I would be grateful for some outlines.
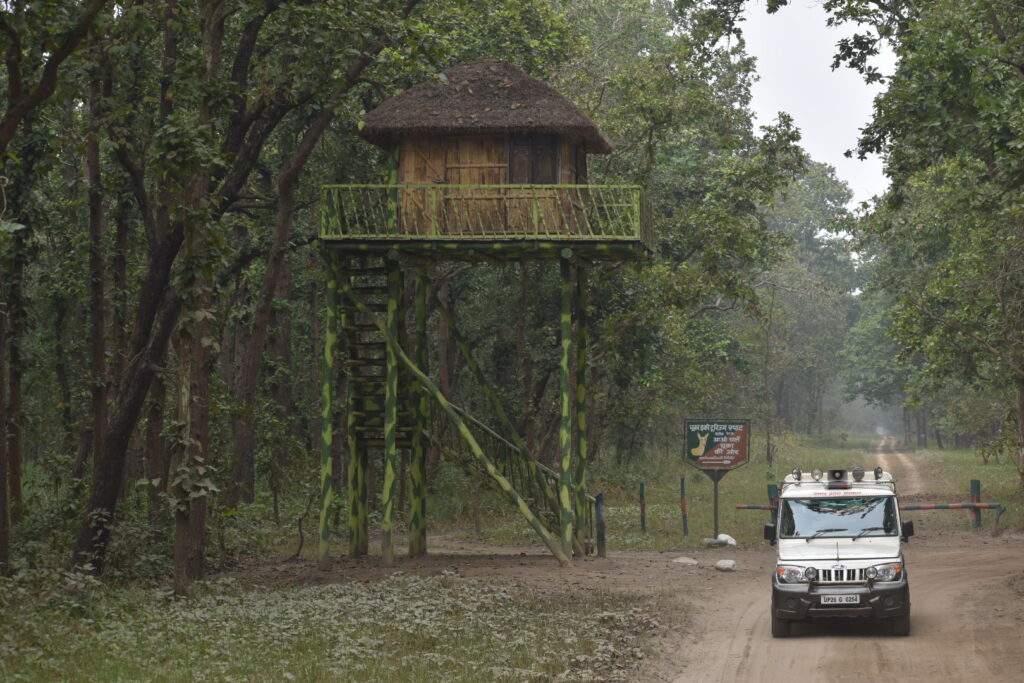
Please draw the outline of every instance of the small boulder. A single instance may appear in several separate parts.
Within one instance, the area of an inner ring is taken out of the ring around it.
[[[695,566],[699,564],[698,560],[684,556],[673,559],[673,563],[677,563],[689,566]]]
[[[715,569],[719,571],[728,572],[735,571],[736,567],[736,562],[733,560],[719,560],[715,565]]]
[[[736,540],[732,537],[726,534],[722,533],[717,536],[717,540],[727,545],[732,546],[736,546],[737,544]]]

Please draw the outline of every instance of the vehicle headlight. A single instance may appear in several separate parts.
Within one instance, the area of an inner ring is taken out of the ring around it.
[[[817,576],[817,570],[812,567],[807,567],[783,565],[778,565],[776,570],[778,579],[781,583],[806,583],[815,580]]]
[[[865,570],[865,575],[867,579],[883,582],[900,581],[903,571],[902,563],[889,563],[870,567]]]

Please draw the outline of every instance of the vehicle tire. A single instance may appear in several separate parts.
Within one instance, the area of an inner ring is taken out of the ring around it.
[[[773,614],[771,618],[772,624],[772,636],[776,638],[782,638],[790,636],[790,630],[791,622],[788,620],[779,618]]]
[[[891,633],[895,636],[908,636],[910,633],[910,615],[908,614],[890,619]]]

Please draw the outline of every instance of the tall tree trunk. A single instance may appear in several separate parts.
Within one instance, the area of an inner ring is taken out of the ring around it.
[[[1018,431],[1017,438],[1017,456],[1016,463],[1019,475],[1020,483],[1019,481],[1020,488],[1024,489],[1024,379],[1018,379],[1016,390],[1016,418]]]
[[[917,442],[917,448],[928,448],[927,423],[927,413],[924,406],[920,406],[916,410]]]
[[[8,310],[8,334],[9,382],[7,406],[7,453],[10,524],[16,524],[22,516],[22,460],[24,427],[22,382],[23,372],[21,356],[21,345],[23,341],[26,317],[23,288],[26,254],[26,243],[25,230],[20,230],[14,236],[14,256],[11,269],[10,296]]]
[[[63,435],[61,451],[75,446],[76,438],[74,423],[71,407],[72,399],[65,345],[67,340],[66,330],[67,310],[67,301],[63,293],[56,293],[53,297],[54,313],[54,359],[55,373],[59,398],[61,422]]]
[[[149,520],[158,521],[163,503],[161,493],[167,491],[169,462],[167,458],[167,447],[163,432],[166,395],[166,382],[158,375],[153,378],[151,386],[149,407],[147,411],[145,445],[146,461],[146,478],[150,481],[147,487]]]
[[[320,337],[319,306],[319,293],[320,281],[311,281],[309,307],[311,320],[310,343],[310,406],[307,412],[308,422],[308,434],[309,452],[318,453],[320,449],[321,430],[318,422],[320,389],[319,376],[319,364],[316,360],[322,357],[322,341]],[[332,474],[336,477],[336,490],[340,490],[342,475],[340,471],[334,470]]]
[[[10,527],[9,514],[7,448],[7,443],[4,437],[7,432],[7,411],[6,398],[7,394],[6,373],[6,350],[7,311],[6,306],[0,301],[0,576],[7,575],[9,567]]]
[[[106,320],[105,283],[106,277],[103,254],[103,240],[106,226],[101,179],[98,121],[98,109],[101,98],[100,80],[94,76],[91,80],[88,99],[89,122],[86,143],[86,177],[88,192],[89,220],[90,336],[91,353],[90,358],[91,452],[95,468],[105,438],[107,422],[107,393],[105,327]]]

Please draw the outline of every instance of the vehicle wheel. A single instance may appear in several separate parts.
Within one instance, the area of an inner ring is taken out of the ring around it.
[[[891,634],[897,636],[908,636],[910,632],[910,614],[904,615],[890,619],[891,625]]]
[[[772,637],[779,638],[788,637],[790,634],[790,628],[791,624],[789,620],[778,618],[773,614],[771,618],[772,622]]]

